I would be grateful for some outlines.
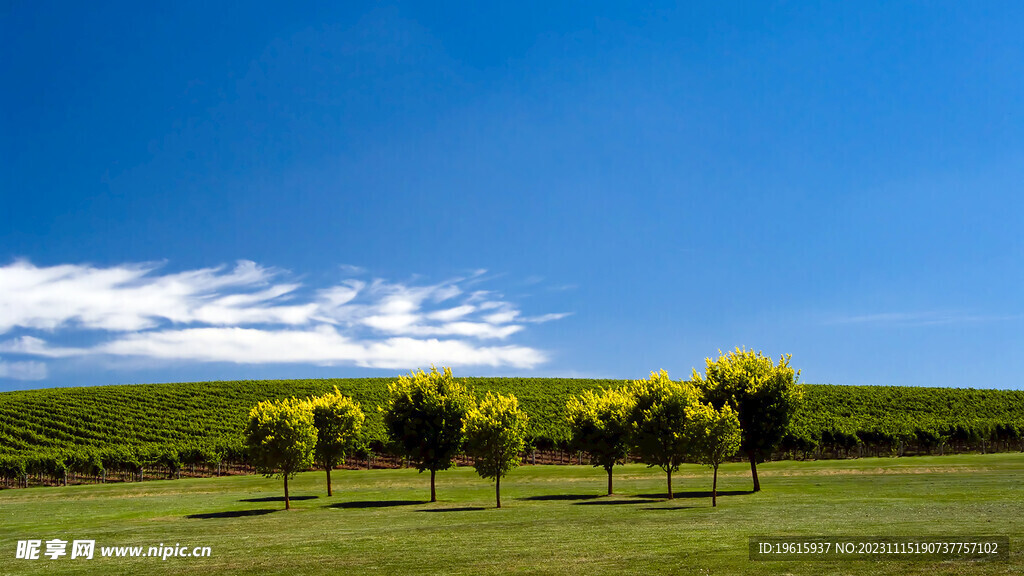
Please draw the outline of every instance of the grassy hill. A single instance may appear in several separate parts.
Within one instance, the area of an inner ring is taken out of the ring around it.
[[[360,402],[367,415],[367,431],[372,441],[384,440],[380,410],[390,378],[363,379],[280,380],[155,384],[46,389],[0,393],[0,455],[81,449],[105,449],[118,446],[169,445],[239,442],[249,409],[260,400],[318,395],[337,387]],[[1006,448],[1019,439],[1024,425],[1024,391],[860,386],[806,385],[805,401],[796,419],[794,440],[829,446],[860,437],[881,445],[899,438],[911,442],[926,432],[965,442],[1000,441]],[[620,385],[623,381],[582,379],[467,378],[466,382],[480,395],[488,390],[515,394],[530,417],[531,432],[541,444],[557,442],[566,434],[562,411],[568,399],[586,389]]]

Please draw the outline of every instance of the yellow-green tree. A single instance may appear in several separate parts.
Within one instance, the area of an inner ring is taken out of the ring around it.
[[[476,471],[482,478],[496,480],[496,507],[501,509],[500,486],[501,478],[521,463],[521,453],[525,447],[528,419],[527,414],[519,408],[517,398],[512,395],[505,396],[488,392],[485,398],[474,408],[469,411],[464,424],[464,430],[467,454],[473,458]]]
[[[567,401],[567,416],[570,432],[570,447],[574,450],[585,452],[589,454],[592,465],[603,467],[607,473],[607,495],[613,494],[613,477],[612,473],[614,465],[624,462],[631,449],[631,435],[632,429],[631,414],[634,402],[633,396],[626,389],[606,389],[599,392],[587,390],[580,396]]]
[[[687,409],[699,403],[699,392],[691,383],[671,380],[665,370],[652,374],[649,380],[633,381],[631,389],[634,401],[631,415],[633,443],[642,461],[651,467],[658,466],[667,473],[668,498],[673,500],[672,473],[677,471],[691,453],[692,447],[687,432]]]
[[[720,356],[716,360],[706,359],[706,375],[702,376],[694,369],[692,380],[701,391],[704,399],[716,408],[728,405],[737,413],[742,431],[741,450],[750,460],[754,491],[760,490],[756,464],[768,457],[781,441],[788,429],[803,393],[803,387],[798,384],[799,373],[789,365],[791,355],[783,355],[777,364],[769,357],[757,352],[738,349]]]
[[[250,412],[245,434],[250,456],[257,470],[268,477],[281,476],[284,480],[285,510],[290,509],[288,486],[288,479],[301,470],[312,466],[315,446],[317,442],[317,432],[313,422],[313,413],[309,402],[292,398],[284,400],[259,402]]]
[[[361,439],[361,432],[365,416],[359,404],[349,397],[341,394],[336,385],[333,392],[310,400],[312,408],[314,425],[317,431],[317,440],[314,455],[315,463],[325,469],[328,496],[332,496],[331,470],[336,466],[344,463],[346,454],[350,453],[358,447]]]
[[[717,507],[717,475],[720,464],[739,450],[741,439],[741,431],[739,419],[730,406],[725,405],[718,411],[710,405],[701,403],[687,409],[688,426],[694,458],[700,463],[713,467],[712,505]]]
[[[451,468],[455,456],[461,451],[463,444],[463,425],[466,415],[473,405],[473,398],[465,386],[454,379],[449,368],[443,368],[442,373],[432,366],[430,374],[421,370],[402,377],[388,386],[388,397],[384,408],[384,424],[388,435],[395,449],[415,464],[420,472],[430,470],[431,502],[436,502],[435,477],[437,471]]]

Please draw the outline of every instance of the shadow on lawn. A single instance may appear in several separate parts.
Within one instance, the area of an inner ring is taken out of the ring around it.
[[[228,518],[233,518],[249,516],[259,516],[280,511],[276,509],[256,509],[254,510],[248,510],[230,511],[211,513],[194,514],[185,516],[188,519],[205,519]]]
[[[674,510],[693,509],[698,507],[692,506],[662,506],[658,507],[657,506],[653,507],[646,507],[641,509],[646,510]]]
[[[712,494],[710,490],[706,491],[695,491],[673,492],[675,499],[684,498],[711,498]],[[716,496],[733,496],[753,494],[753,490],[734,490],[730,491],[718,491]],[[667,499],[667,493],[660,493],[658,494],[643,494],[637,495],[638,498],[659,499]]]
[[[329,505],[328,507],[335,508],[351,509],[376,508],[416,505],[427,504],[427,501],[414,500],[389,500],[385,501],[357,501],[337,503]]]
[[[274,497],[250,498],[238,500],[241,502],[284,502],[284,496],[276,496]],[[319,498],[319,496],[290,496],[289,501],[299,501],[315,499]]]
[[[580,502],[576,502],[575,505],[617,505],[638,504],[642,504],[656,502],[659,500],[651,498],[631,498],[629,499],[605,499]]]
[[[579,500],[586,500],[600,498],[602,495],[591,495],[569,494],[557,494],[553,495],[544,495],[520,498],[521,500],[534,501],[556,501]]]
[[[475,511],[479,511],[486,510],[486,508],[480,507],[455,507],[453,508],[443,508],[425,509],[417,510],[417,512],[458,512]]]

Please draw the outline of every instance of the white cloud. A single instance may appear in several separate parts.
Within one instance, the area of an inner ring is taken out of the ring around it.
[[[485,340],[504,340],[524,330],[524,324],[560,319],[565,313],[524,318],[514,305],[493,292],[480,290],[467,292],[463,287],[480,282],[484,271],[426,286],[401,282],[349,280],[311,291],[299,283],[280,280],[286,273],[243,260],[232,268],[220,267],[162,274],[156,264],[125,264],[104,268],[82,264],[38,267],[24,260],[0,267],[0,334],[17,330],[28,333],[0,342],[0,352],[57,359],[93,355],[247,363],[289,362],[408,368],[432,364],[532,367],[546,360],[543,352],[519,345],[484,345]],[[66,333],[91,335],[94,343],[86,346],[61,344]]]
[[[298,284],[280,284],[255,292],[236,293],[242,289],[249,290],[266,286],[277,273],[248,261],[240,261],[230,272],[221,267],[161,275],[152,274],[158,267],[152,264],[129,264],[105,268],[82,265],[64,265],[41,268],[22,260],[0,268],[0,334],[17,327],[50,330],[71,326],[105,331],[134,331],[154,328],[165,322],[186,324],[195,322],[220,325],[275,323],[295,325],[306,323],[316,309],[316,305],[287,305],[279,303],[290,293],[298,288]]]
[[[428,314],[427,317],[432,320],[449,321],[455,320],[476,311],[476,307],[469,304],[436,311]]]
[[[72,348],[50,347],[44,340],[20,338],[21,346],[0,345],[5,352],[19,352],[57,358],[98,354],[147,358],[255,364],[272,363],[305,363],[325,365],[352,364],[363,367],[408,369],[433,364],[451,366],[510,366],[530,368],[546,361],[546,355],[538,350],[521,346],[477,346],[457,340],[420,339],[400,337],[371,341],[357,341],[346,337],[330,326],[322,325],[310,330],[275,330],[244,328],[199,328],[133,333],[90,348]]]
[[[523,318],[520,321],[531,323],[544,323],[561,319],[569,316],[571,313],[549,313],[538,316]]]
[[[498,312],[484,316],[484,320],[493,324],[501,324],[513,321],[520,313],[516,310],[503,310],[505,311]]]
[[[9,362],[0,360],[0,378],[29,381],[42,380],[47,377],[48,373],[46,364],[36,361],[19,361]]]

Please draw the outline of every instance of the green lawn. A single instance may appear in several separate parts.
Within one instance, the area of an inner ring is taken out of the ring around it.
[[[493,484],[480,480],[471,467],[438,473],[438,504],[428,504],[428,475],[409,470],[335,471],[335,497],[327,498],[322,473],[303,473],[292,481],[293,511],[283,512],[280,481],[253,476],[0,491],[0,574],[473,574],[836,574],[1020,574],[1024,569],[1024,453],[888,459],[769,463],[761,466],[763,492],[750,494],[749,466],[737,463],[724,466],[719,478],[719,507],[710,507],[710,471],[689,465],[674,476],[677,499],[665,501],[664,476],[657,470],[634,465],[616,470],[616,496],[604,497],[604,470],[575,466],[526,466],[513,471],[502,483],[503,509],[494,509]],[[747,537],[752,535],[937,536],[1009,535],[1012,552],[1009,562],[866,562],[750,562],[747,557]],[[95,559],[15,560],[18,539],[96,539]],[[99,558],[99,546],[156,546],[160,544],[212,547],[210,558]]]

